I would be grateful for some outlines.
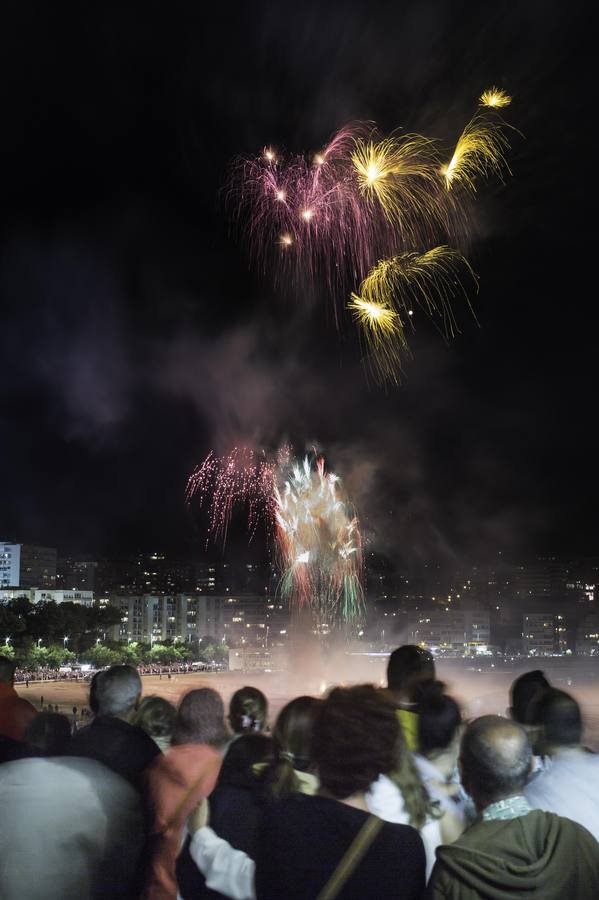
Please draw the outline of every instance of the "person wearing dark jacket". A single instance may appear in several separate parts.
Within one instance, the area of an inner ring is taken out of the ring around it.
[[[94,681],[92,705],[98,710],[91,724],[79,730],[73,735],[67,751],[67,755],[94,758],[123,777],[139,790],[142,786],[142,775],[160,751],[154,741],[140,728],[130,722],[139,703],[142,688],[140,676],[134,667],[126,665],[116,665],[99,673]]]
[[[502,900],[508,898],[532,900],[588,900],[599,896],[599,845],[588,831],[573,822],[550,813],[532,809],[523,795],[532,757],[530,741],[523,726],[498,716],[484,716],[471,723],[463,738],[460,756],[462,783],[474,801],[479,818],[454,844],[440,847],[429,885],[428,897],[432,900]]]
[[[265,734],[249,733],[240,736],[231,744],[222,765],[217,785],[210,797],[210,826],[217,835],[230,843],[232,847],[255,859],[258,850],[260,829],[265,806],[268,801],[268,786],[265,776],[273,754],[272,739]],[[189,836],[177,860],[177,881],[178,893],[182,900],[203,900],[227,896],[207,888],[204,878],[191,858],[189,851]]]

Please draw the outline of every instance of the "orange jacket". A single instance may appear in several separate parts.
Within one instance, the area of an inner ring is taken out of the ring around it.
[[[19,741],[23,740],[25,731],[29,723],[37,714],[37,710],[26,700],[20,698],[12,685],[5,683],[0,683],[0,735],[6,736]]]
[[[172,746],[165,754],[158,757],[147,772],[149,796],[154,816],[153,833],[153,852],[148,883],[144,894],[145,900],[176,900],[177,893],[176,878],[176,861],[180,848],[183,830],[187,817],[198,803],[212,792],[218,778],[222,759],[218,751],[208,745],[196,744]]]

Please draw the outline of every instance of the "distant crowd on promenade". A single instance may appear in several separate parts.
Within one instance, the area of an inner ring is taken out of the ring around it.
[[[24,684],[28,686],[32,683],[43,681],[84,681],[90,678],[89,670],[84,670],[79,667],[73,668],[66,666],[61,669],[50,668],[46,666],[37,668],[33,670],[15,666],[13,679],[14,683]],[[137,666],[137,670],[141,676],[155,675],[168,677],[174,674],[187,674],[195,670],[190,663],[178,663],[176,664],[148,664]],[[201,671],[211,671],[215,666],[205,662],[202,666]]]
[[[4,900],[190,900],[225,896],[237,900],[440,900],[524,898],[528,900],[588,900],[599,897],[599,757],[585,746],[583,716],[575,698],[551,685],[539,669],[521,675],[512,683],[505,716],[484,716],[465,722],[459,703],[437,678],[433,656],[419,647],[404,644],[389,656],[386,689],[368,684],[332,688],[325,697],[299,696],[290,701],[271,723],[267,696],[251,685],[235,692],[226,711],[219,693],[205,686],[185,693],[176,707],[160,696],[143,697],[140,673],[157,674],[152,667],[111,666],[92,675],[85,713],[73,706],[73,720],[49,706],[40,711],[14,691],[15,662],[0,656],[0,897]]]

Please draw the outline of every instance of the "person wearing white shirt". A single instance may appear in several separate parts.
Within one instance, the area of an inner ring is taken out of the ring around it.
[[[549,689],[533,702],[530,713],[532,723],[540,729],[540,741],[543,753],[549,760],[548,765],[529,782],[525,789],[525,796],[532,807],[554,813],[574,821],[583,826],[599,841],[599,755],[590,752],[582,746],[583,723],[580,709],[575,699],[568,694],[557,689]]]

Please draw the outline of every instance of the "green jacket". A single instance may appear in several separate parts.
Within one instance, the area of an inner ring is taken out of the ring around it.
[[[509,820],[479,821],[472,826],[453,844],[439,847],[427,894],[433,900],[507,900],[513,898],[532,900],[597,900],[599,896],[599,845],[588,831],[570,820],[537,809],[525,815]]]

